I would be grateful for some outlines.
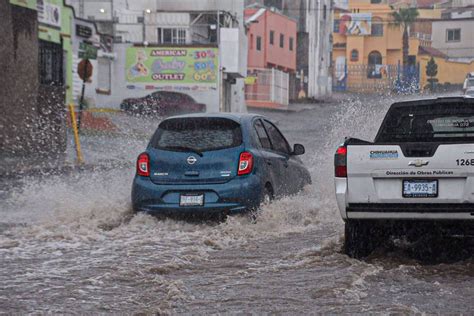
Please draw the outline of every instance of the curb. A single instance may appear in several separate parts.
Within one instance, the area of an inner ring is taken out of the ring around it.
[[[101,164],[97,165],[93,164],[73,165],[67,164],[60,166],[50,166],[38,167],[27,169],[19,170],[15,170],[15,172],[0,172],[0,179],[5,180],[19,179],[24,177],[35,176],[47,176],[68,175],[76,172],[93,171],[91,172],[102,171],[106,171],[114,169],[123,169],[134,166],[132,162],[125,162],[111,161],[107,164]]]

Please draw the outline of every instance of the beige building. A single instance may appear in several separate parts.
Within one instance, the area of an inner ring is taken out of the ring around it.
[[[449,19],[433,21],[432,28],[432,46],[448,56],[448,58],[460,60],[465,59],[467,60],[474,59],[474,18],[466,18],[462,19]]]

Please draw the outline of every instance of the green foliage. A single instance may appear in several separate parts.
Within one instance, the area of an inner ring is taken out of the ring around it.
[[[412,25],[416,20],[419,15],[418,9],[416,8],[400,8],[391,12],[391,15],[393,19],[392,25],[399,27],[401,27],[406,31],[410,25]]]
[[[434,76],[435,78],[438,73],[438,66],[435,61],[433,57],[431,57],[431,58],[427,64],[426,69],[426,74],[427,76],[433,78]]]

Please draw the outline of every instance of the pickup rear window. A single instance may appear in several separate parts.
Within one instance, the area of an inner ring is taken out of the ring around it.
[[[242,142],[242,134],[240,124],[232,120],[223,118],[212,118],[200,117],[198,118],[178,118],[166,120],[160,124],[151,141],[150,146],[154,148],[175,151],[184,151],[191,149],[200,152],[216,150],[239,146]]]
[[[447,104],[437,103],[425,105],[405,106],[395,107],[389,110],[377,136],[376,142],[380,143],[401,142],[455,142],[474,141],[474,107],[467,104]]]

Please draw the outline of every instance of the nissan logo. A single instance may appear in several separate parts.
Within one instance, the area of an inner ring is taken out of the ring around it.
[[[197,161],[197,159],[193,156],[189,156],[187,159],[187,163],[191,165],[195,164]]]

